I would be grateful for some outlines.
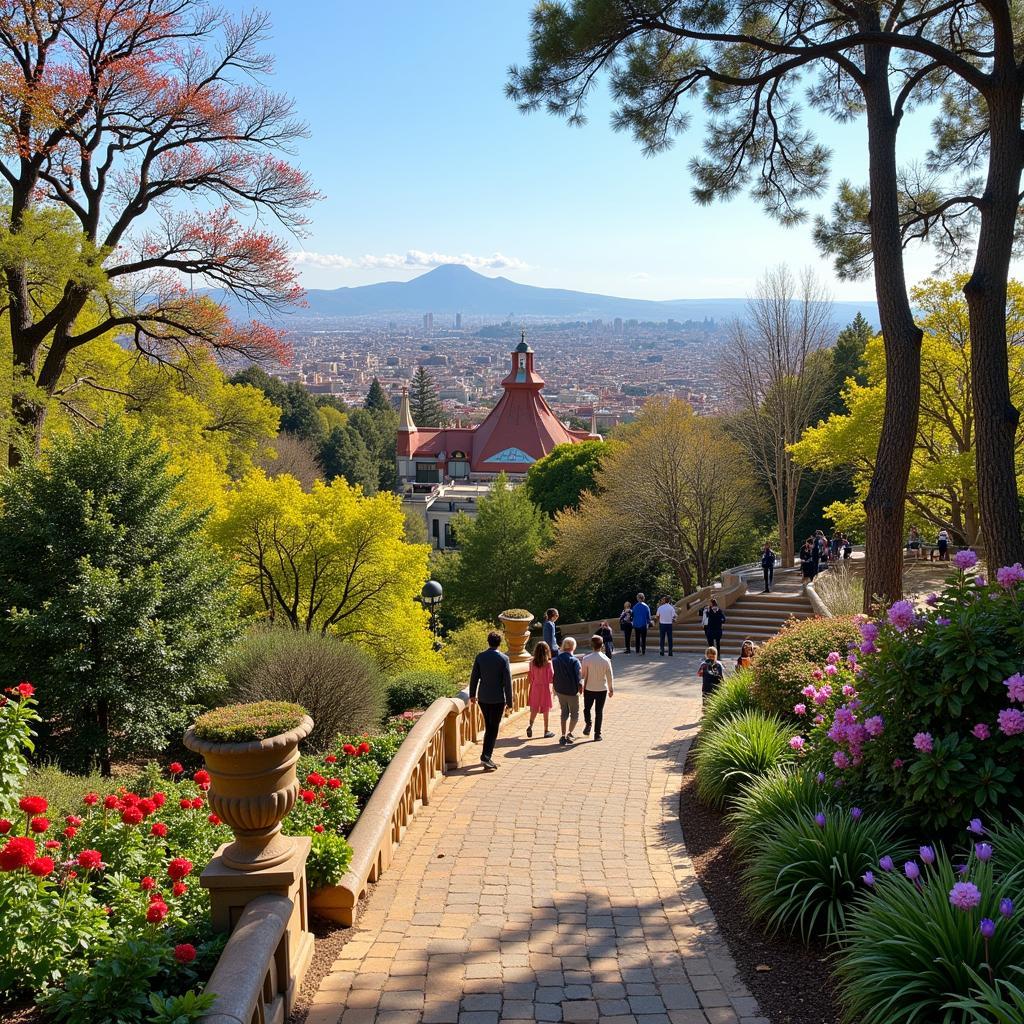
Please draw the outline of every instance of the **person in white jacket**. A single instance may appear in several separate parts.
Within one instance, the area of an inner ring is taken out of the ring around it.
[[[582,659],[582,672],[584,688],[584,716],[585,726],[582,734],[589,736],[593,727],[594,741],[600,741],[602,737],[603,713],[606,700],[613,696],[614,686],[612,661],[603,651],[603,637],[596,635],[591,638],[592,652]],[[592,709],[594,714],[593,721],[591,717]]]

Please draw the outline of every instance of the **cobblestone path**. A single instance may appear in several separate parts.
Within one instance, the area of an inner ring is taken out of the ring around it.
[[[314,998],[308,1024],[498,1024],[505,1021],[598,1021],[623,1024],[769,1024],[740,980],[694,875],[677,817],[681,766],[697,725],[699,700],[695,657],[660,658],[655,654],[644,659],[616,657],[617,689],[606,710],[603,742],[582,738],[564,749],[555,740],[525,739],[526,715],[504,724],[495,758],[500,770],[486,774],[475,765],[447,777],[410,827],[392,865],[375,888],[352,936]]]

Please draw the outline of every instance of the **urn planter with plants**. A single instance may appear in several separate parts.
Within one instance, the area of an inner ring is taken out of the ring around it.
[[[505,636],[510,662],[523,662],[529,660],[529,655],[526,648],[530,632],[530,625],[533,620],[533,615],[529,610],[517,608],[503,610],[498,617],[502,625]]]
[[[239,871],[259,871],[285,862],[292,853],[291,843],[281,832],[281,822],[294,806],[300,788],[296,772],[300,743],[313,729],[313,721],[299,705],[281,702],[268,701],[236,705],[218,708],[201,716],[183,737],[186,747],[203,756],[210,777],[208,797],[211,808],[232,830],[236,839],[221,852],[224,864]]]

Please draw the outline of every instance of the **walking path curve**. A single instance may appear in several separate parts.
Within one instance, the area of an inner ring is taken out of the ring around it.
[[[601,1021],[605,1024],[768,1024],[739,978],[694,874],[678,819],[680,779],[684,757],[698,725],[700,700],[694,655],[659,658],[656,652],[643,658],[616,656],[616,695],[607,705],[602,743],[583,738],[563,749],[555,740],[525,739],[526,715],[504,725],[495,755],[500,770],[487,774],[475,765],[447,776],[411,825],[391,865],[374,890],[352,936],[315,996],[307,1024],[497,1024],[501,1021]]]

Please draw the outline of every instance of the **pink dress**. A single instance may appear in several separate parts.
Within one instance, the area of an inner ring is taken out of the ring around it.
[[[552,707],[551,685],[553,680],[553,667],[549,661],[542,668],[531,663],[529,669],[530,690],[529,695],[529,705],[531,712],[543,712],[550,711]]]

